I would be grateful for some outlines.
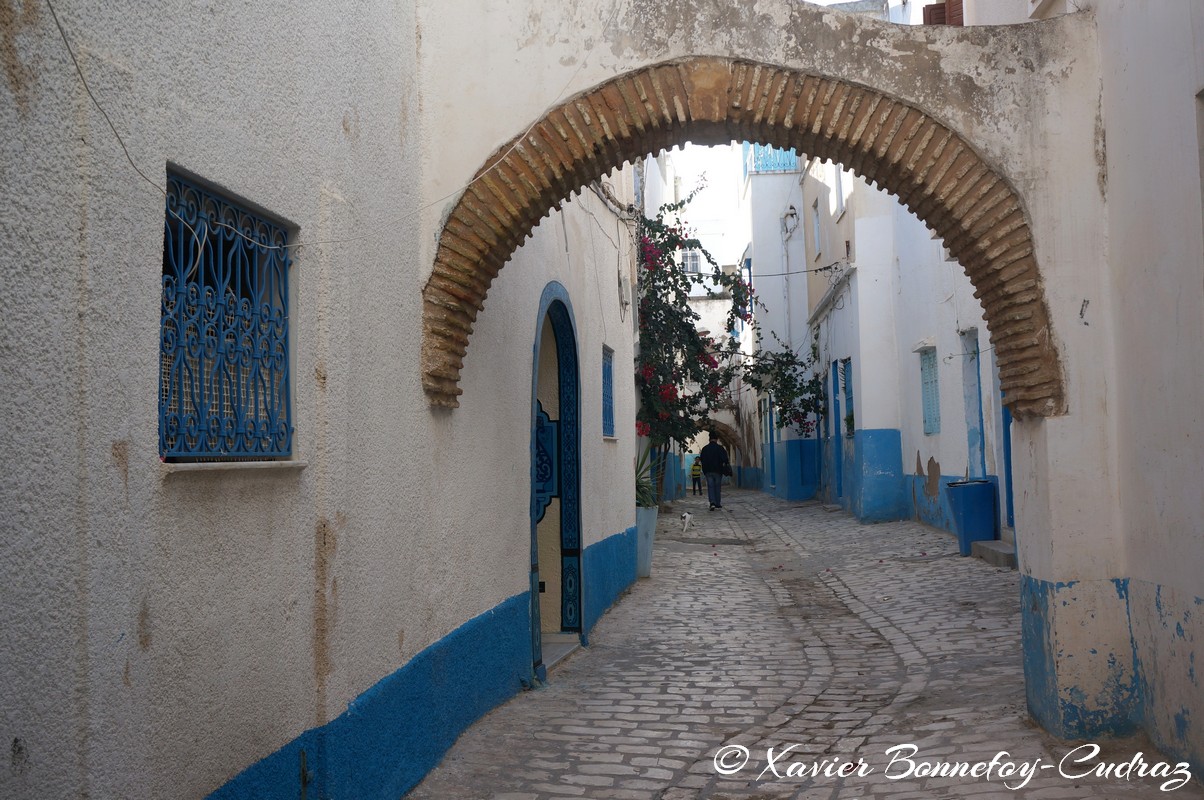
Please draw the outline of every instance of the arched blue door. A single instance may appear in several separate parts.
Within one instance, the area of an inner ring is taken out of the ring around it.
[[[553,282],[546,288],[540,305],[534,349],[532,397],[531,472],[531,552],[530,569],[532,660],[535,677],[541,680],[545,677],[541,639],[543,623],[540,607],[545,581],[541,580],[541,548],[545,560],[554,557],[557,563],[544,565],[544,569],[554,574],[559,588],[559,631],[581,633],[580,433],[580,387],[575,330],[567,293],[560,284]],[[540,546],[540,525],[555,500],[558,519],[558,553],[550,556],[546,541]],[[541,374],[541,366],[550,369],[553,360],[542,352],[553,347],[555,375]],[[554,391],[545,390],[541,401],[541,381],[554,381]]]

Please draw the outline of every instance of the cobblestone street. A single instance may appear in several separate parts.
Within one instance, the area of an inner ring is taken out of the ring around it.
[[[1198,779],[1185,786],[1172,761],[1167,776],[1079,777],[1102,765],[1129,765],[1137,751],[1151,767],[1164,759],[1144,741],[1104,742],[1097,757],[1083,748],[1063,761],[1074,746],[1050,739],[1027,718],[1021,662],[1018,573],[958,555],[954,537],[910,522],[862,526],[843,512],[826,512],[818,503],[787,503],[758,492],[729,492],[723,511],[707,512],[704,498],[689,498],[661,516],[651,578],[642,580],[598,623],[590,644],[553,670],[547,687],[520,695],[472,727],[409,798],[495,798],[513,800],[578,797],[643,800],[811,798],[1138,798],[1170,796],[1204,798]],[[951,768],[960,764],[991,766],[990,776],[928,777],[918,765]],[[694,526],[683,535],[677,512],[694,512]]]

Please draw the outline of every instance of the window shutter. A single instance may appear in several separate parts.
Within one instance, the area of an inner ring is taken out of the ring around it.
[[[615,424],[613,378],[614,374],[613,367],[613,351],[604,346],[602,361],[602,432],[604,437],[615,437]]]
[[[923,6],[923,25],[942,25],[946,24],[946,4],[944,2],[933,4]]]
[[[920,352],[923,420],[925,434],[934,434],[940,432],[939,387],[938,383],[936,354],[934,349],[925,349]]]
[[[953,26],[964,26],[963,4],[963,0],[946,0],[945,7],[946,24]]]

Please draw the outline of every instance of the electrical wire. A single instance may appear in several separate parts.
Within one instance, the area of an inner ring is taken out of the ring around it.
[[[149,177],[143,171],[134,161],[124,140],[109,115],[101,104],[88,83],[51,0],[45,1],[82,85],[92,102],[100,113],[119,144],[127,161],[138,176],[168,200],[167,190]],[[200,238],[195,229],[177,213],[169,210],[189,231],[198,245],[197,263],[199,267],[204,248],[204,240]]]
[[[949,363],[954,359],[960,357],[969,357],[967,358],[979,357],[994,350],[995,348],[993,344],[992,346],[972,352],[952,353],[943,357],[943,363]]]
[[[297,248],[310,245],[341,244],[364,240],[392,230],[398,225],[461,194],[492,171],[514,151],[564,95],[583,69],[588,59],[588,54],[583,56],[576,69],[544,111],[517,137],[500,157],[493,160],[488,168],[459,188],[425,205],[419,207],[391,221],[378,226],[363,234],[344,238],[298,242],[281,245],[268,245],[258,242],[232,226],[217,220],[209,220],[210,224],[227,229],[263,249],[271,250]],[[167,191],[143,172],[133,160],[124,140],[109,116],[92,91],[80,66],[51,0],[44,0],[48,6],[81,82],[92,101],[104,118],[134,171],[144,180],[167,198]],[[187,227],[198,242],[198,264],[204,244],[195,231],[177,214],[171,212]],[[604,27],[609,28],[617,15],[620,5],[616,3]]]
[[[822,267],[816,268],[811,268],[775,273],[765,273],[763,274],[754,272],[752,276],[754,281],[759,278],[775,277],[807,273],[821,273],[834,271],[836,267],[845,263],[845,260],[839,260]]]

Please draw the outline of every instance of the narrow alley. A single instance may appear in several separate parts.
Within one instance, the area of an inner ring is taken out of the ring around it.
[[[830,512],[817,503],[787,503],[758,492],[734,492],[725,499],[726,512],[707,512],[703,498],[689,497],[660,518],[652,577],[639,582],[596,627],[590,644],[553,670],[546,687],[520,695],[473,726],[409,798],[490,798],[518,800],[571,797],[682,800],[689,798],[1054,798],[1204,797],[1200,784],[1142,740],[1093,744],[1056,742],[1033,724],[1025,711],[1017,573],[958,555],[954,537],[909,521],[863,526],[842,511]],[[978,774],[934,778],[924,772],[960,767]],[[692,511],[694,525],[683,534],[677,512]]]

